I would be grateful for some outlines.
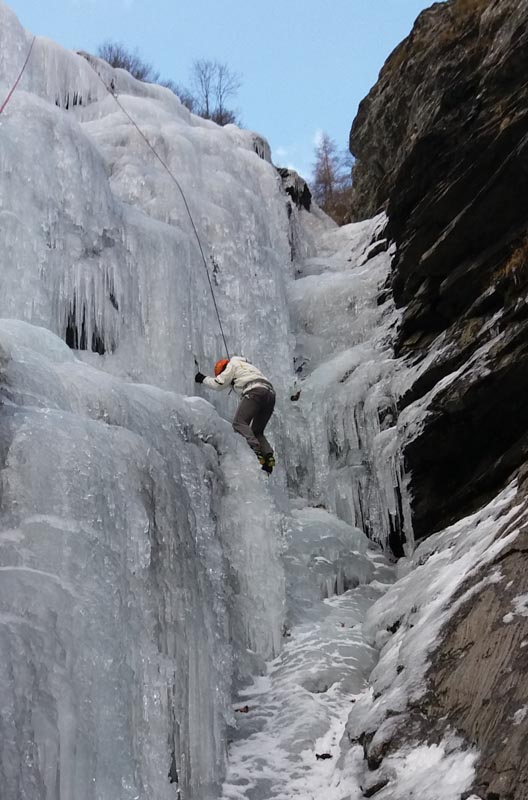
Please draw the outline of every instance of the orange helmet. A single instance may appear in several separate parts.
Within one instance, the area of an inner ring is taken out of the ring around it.
[[[229,362],[229,359],[222,359],[218,361],[217,361],[214,368],[215,378],[219,375],[224,371],[227,366]]]

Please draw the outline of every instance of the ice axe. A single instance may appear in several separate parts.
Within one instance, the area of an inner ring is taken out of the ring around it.
[[[195,354],[193,354],[193,356],[195,367],[196,373],[200,373],[201,372],[199,364],[197,358]]]

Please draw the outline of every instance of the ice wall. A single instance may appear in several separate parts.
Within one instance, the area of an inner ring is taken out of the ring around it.
[[[0,564],[0,648],[1,654],[0,768],[4,798],[62,797],[93,798],[175,797],[176,779],[187,797],[210,797],[225,765],[225,725],[229,717],[233,664],[245,675],[259,666],[254,660],[273,657],[279,650],[284,589],[276,532],[281,523],[271,505],[264,478],[254,469],[252,457],[210,405],[197,398],[186,399],[153,387],[128,384],[76,360],[67,346],[49,332],[18,321],[0,323],[3,396]]]
[[[289,203],[261,136],[193,118],[170,91],[136,82],[126,74],[37,38],[25,76],[0,120],[0,282],[1,351],[0,648],[1,652],[0,781],[5,800],[136,798],[214,798],[225,767],[226,727],[233,681],[245,680],[279,652],[284,614],[284,575],[279,551],[286,495],[280,469],[272,493],[248,449],[206,400],[194,396],[195,357],[206,372],[224,351],[199,250],[181,195],[95,73],[93,64],[107,85],[114,80],[119,97],[179,180],[200,232],[230,350],[255,360],[273,379],[280,398],[271,434],[281,449],[289,411],[287,404],[293,362],[286,285],[292,271]],[[32,39],[0,1],[0,94],[4,97],[19,72]],[[228,418],[234,412],[234,399],[207,396]]]
[[[64,51],[46,40],[37,39],[26,73],[2,119],[0,160],[3,177],[0,205],[4,234],[2,316],[16,316],[48,327],[60,336],[106,356],[108,370],[191,393],[195,354],[205,367],[222,354],[223,347],[198,246],[177,188],[107,91],[94,69],[98,70],[108,86],[113,78],[120,99],[175,174],[184,191],[202,239],[230,349],[255,359],[282,384],[289,382],[290,364],[285,282],[291,268],[287,202],[275,169],[262,157],[267,151],[262,138],[231,126],[224,128],[190,115],[171,91],[137,82],[121,70],[110,70],[99,61]],[[31,40],[2,3],[0,80],[7,90]],[[56,105],[58,97],[73,92],[83,101],[65,111]]]
[[[1,442],[0,505],[0,779],[7,800],[142,798],[214,799],[223,776],[231,690],[279,652],[286,609],[281,532],[296,531],[307,553],[323,528],[336,531],[331,563],[310,582],[309,591],[332,593],[371,573],[344,552],[339,538],[356,525],[383,542],[403,523],[402,481],[394,422],[390,333],[394,318],[391,304],[375,304],[391,262],[387,252],[366,261],[370,243],[382,236],[383,219],[338,231],[322,214],[296,210],[284,193],[263,138],[231,126],[221,128],[190,114],[169,90],[135,81],[125,73],[38,37],[23,81],[0,120],[0,296]],[[224,350],[198,245],[180,192],[105,87],[110,85],[178,179],[200,234],[230,350],[252,358],[274,382],[279,399],[271,430],[281,465],[270,483],[259,471],[251,453],[217,412],[230,419],[235,400],[218,394],[195,397],[195,358],[206,372]],[[17,75],[32,39],[0,0],[0,94],[4,97]],[[349,526],[320,509],[289,511],[289,493],[326,507]]]
[[[412,536],[401,453],[401,433],[397,424],[397,400],[404,382],[400,378],[405,369],[394,357],[392,343],[398,316],[386,287],[390,272],[391,254],[383,237],[386,218],[382,216],[319,235],[317,256],[305,258],[300,264],[289,292],[296,342],[297,399],[293,412],[297,417],[297,444],[288,469],[291,487],[317,504],[323,504],[341,519],[364,530],[370,538],[392,548],[399,555],[403,554],[402,543]]]

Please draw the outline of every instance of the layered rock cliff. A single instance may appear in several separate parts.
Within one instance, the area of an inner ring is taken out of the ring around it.
[[[361,105],[351,130],[350,146],[355,158],[353,212],[358,220],[384,208],[388,215],[387,237],[396,244],[390,287],[401,315],[395,350],[415,374],[399,399],[400,420],[412,406],[426,409],[424,423],[403,444],[415,538],[424,538],[480,508],[512,481],[517,481],[511,508],[524,507],[527,488],[522,476],[528,453],[528,422],[525,411],[528,382],[528,89],[528,2],[524,0],[450,0],[435,4],[420,15],[409,37],[396,48],[382,69],[377,83]],[[526,649],[528,634],[525,614],[511,615],[516,602],[527,593],[525,532],[506,551],[469,578],[464,588],[470,594],[445,628],[443,642],[431,658],[428,698],[414,707],[405,734],[433,739],[449,726],[462,734],[467,746],[480,749],[475,788],[481,798],[527,798],[526,729],[522,708],[527,708]],[[497,537],[505,535],[497,520]],[[385,755],[392,747],[384,740]],[[499,575],[500,589],[492,582]]]
[[[395,302],[404,308],[397,350],[421,360],[431,348],[432,340],[443,337],[442,353],[422,374],[404,398],[404,405],[423,396],[446,375],[469,364],[479,348],[486,345],[490,352],[480,360],[484,368],[467,380],[452,382],[436,394],[427,427],[406,453],[414,491],[413,523],[418,537],[460,517],[490,496],[525,459],[527,448],[524,402],[528,377],[525,328],[528,307],[525,301],[528,273],[527,207],[528,89],[525,79],[528,63],[528,3],[518,0],[482,1],[459,0],[435,5],[419,17],[411,35],[396,49],[383,68],[377,85],[363,102],[351,133],[351,147],[358,159],[355,171],[355,210],[360,217],[386,205],[389,216],[389,235],[397,244],[392,283]]]

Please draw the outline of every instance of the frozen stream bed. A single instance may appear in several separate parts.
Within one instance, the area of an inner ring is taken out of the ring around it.
[[[223,794],[224,800],[315,800],[320,797],[341,798],[339,762],[340,744],[352,705],[367,686],[367,679],[377,660],[377,652],[366,640],[362,627],[368,609],[385,592],[393,578],[394,569],[379,550],[373,549],[361,532],[316,509],[299,511],[288,538],[290,613],[297,621],[284,633],[286,642],[280,656],[268,664],[267,673],[241,692],[234,707],[237,724],[230,747],[228,772]],[[306,603],[303,610],[295,603],[309,582],[313,591],[324,592],[333,585],[339,590],[349,582],[363,580],[370,580],[340,594]],[[315,531],[326,525],[326,532],[316,545]],[[353,549],[345,556],[346,539]],[[347,793],[353,788],[348,781]]]

